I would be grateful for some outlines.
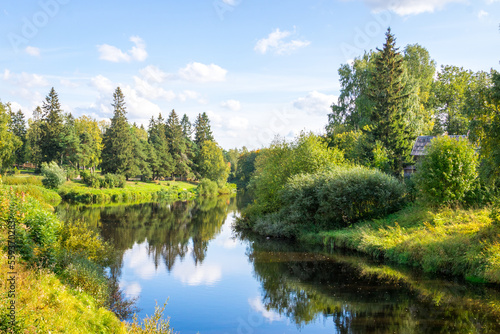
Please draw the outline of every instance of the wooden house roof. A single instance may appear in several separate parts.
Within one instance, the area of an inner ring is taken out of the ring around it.
[[[425,155],[425,148],[427,144],[429,144],[432,139],[436,137],[437,136],[418,136],[416,140],[411,152],[411,155],[416,156],[421,156]],[[467,135],[447,135],[451,138],[457,139],[457,140],[461,138],[467,138]]]

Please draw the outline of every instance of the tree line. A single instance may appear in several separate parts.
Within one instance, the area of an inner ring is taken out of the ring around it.
[[[402,52],[396,46],[395,37],[389,28],[382,49],[366,52],[349,64],[343,64],[339,69],[341,90],[338,102],[333,104],[326,129],[330,145],[342,149],[347,159],[360,164],[378,168],[382,170],[400,176],[404,166],[413,164],[414,160],[410,154],[416,138],[423,135],[466,135],[473,144],[480,148],[482,159],[481,169],[483,174],[498,179],[500,160],[499,119],[500,75],[496,70],[474,72],[457,66],[445,65],[436,72],[436,63],[425,48],[417,44],[407,45]]]
[[[231,165],[225,160],[223,151],[216,142],[212,133],[209,119],[206,113],[200,113],[193,124],[185,113],[181,119],[173,109],[166,120],[160,115],[151,118],[147,129],[128,122],[125,97],[121,89],[117,87],[113,95],[113,116],[110,121],[98,121],[87,116],[76,118],[62,110],[56,90],[52,88],[41,105],[34,110],[33,117],[26,122],[25,117],[22,111],[13,112],[9,104],[0,104],[0,168],[3,173],[15,165],[22,165],[27,162],[39,166],[43,163],[55,162],[69,171],[89,170],[93,172],[99,168],[105,173],[124,175],[126,178],[139,177],[143,180],[153,180],[169,178],[188,180],[207,178],[220,184],[226,183]]]

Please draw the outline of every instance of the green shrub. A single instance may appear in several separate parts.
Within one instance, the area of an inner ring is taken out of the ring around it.
[[[16,250],[21,256],[25,260],[29,263],[44,265],[49,265],[53,263],[55,258],[55,251],[54,247],[60,227],[60,223],[54,214],[50,212],[39,202],[31,197],[26,197],[24,193],[19,194],[12,190],[9,190],[0,194],[0,203],[3,204],[1,209],[2,213],[0,217],[0,224],[3,228],[8,224],[11,226],[15,226]],[[8,246],[5,242],[4,248]]]
[[[386,215],[401,208],[404,203],[405,195],[405,186],[395,178],[384,173],[377,169],[372,169],[365,167],[333,167],[328,170],[314,174],[303,174],[292,177],[281,192],[281,200],[283,204],[281,211],[265,215],[259,215],[252,227],[255,232],[278,237],[294,237],[303,229],[327,229],[344,227],[362,220]]]
[[[208,197],[213,196],[217,196],[218,192],[218,187],[216,182],[205,178],[201,180],[198,186],[198,194],[201,196]]]
[[[91,172],[88,170],[81,170],[80,172],[80,176],[84,184],[90,185],[90,178]]]
[[[382,216],[395,211],[401,207],[404,201],[405,191],[404,185],[396,179],[376,169],[371,169],[364,167],[335,167],[330,170],[315,174],[302,175],[292,178],[283,191],[282,197],[285,204],[285,210],[292,221],[304,223],[313,221],[317,224],[330,228],[347,226],[360,220]]]
[[[41,168],[41,173],[44,177],[42,180],[43,185],[48,188],[52,189],[56,189],[60,187],[66,180],[66,172],[62,168],[58,166],[56,162],[51,162],[48,164],[43,162]]]
[[[441,136],[433,139],[426,149],[426,154],[417,166],[417,172],[415,176],[416,187],[424,200],[430,204],[437,205],[455,205],[463,202],[467,192],[472,190],[477,176],[478,158],[473,146],[467,139],[454,139],[447,136]]]
[[[296,175],[304,173],[315,173],[324,169],[328,166],[341,164],[344,160],[343,152],[336,148],[330,149],[324,139],[311,133],[302,133],[294,141],[290,143],[283,140],[276,140],[271,144],[270,148],[262,150],[256,159],[255,164],[255,171],[249,185],[255,196],[257,205],[263,214],[278,211],[282,205],[280,193],[284,186],[290,178]]]

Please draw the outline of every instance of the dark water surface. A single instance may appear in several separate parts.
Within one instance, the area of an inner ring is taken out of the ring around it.
[[[63,220],[83,219],[100,231],[105,240],[110,241],[119,252],[115,263],[110,269],[111,274],[119,278],[120,285],[129,297],[138,297],[139,318],[154,313],[155,300],[161,305],[168,299],[165,314],[171,317],[171,326],[181,333],[435,333],[500,333],[500,294],[498,288],[461,282],[413,273],[408,270],[375,263],[355,254],[331,253],[303,249],[300,245],[262,238],[237,235],[233,232],[232,225],[238,213],[238,198],[219,198],[199,201],[96,207],[75,207],[63,205],[58,208],[58,213]]]

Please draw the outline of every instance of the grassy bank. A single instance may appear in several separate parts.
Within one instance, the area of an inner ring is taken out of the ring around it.
[[[68,181],[58,191],[63,200],[74,203],[92,204],[119,203],[146,202],[167,199],[172,200],[193,198],[196,194],[196,185],[190,183],[179,181],[158,181],[155,183],[136,181],[127,181],[124,188],[100,189],[92,188],[78,181]]]
[[[305,234],[300,236],[300,240],[322,244],[328,248],[339,248],[352,249],[374,257],[401,264],[417,267],[426,272],[430,272],[457,275],[461,276],[471,281],[482,282],[500,283],[500,244],[497,239],[500,234],[500,228],[493,223],[490,217],[491,210],[487,208],[479,209],[431,209],[414,205],[406,208],[385,218],[362,222],[344,229]]]
[[[82,222],[60,222],[54,214],[52,206],[40,199],[15,190],[13,185],[0,185],[0,332],[13,333],[156,333],[161,331],[152,330],[152,325],[162,325],[161,309],[157,309],[156,315],[139,323],[137,319],[131,324],[121,321],[133,313],[133,304],[124,298],[116,282],[107,275],[105,269],[113,257],[114,252],[110,245],[102,240],[98,234]],[[169,333],[168,324],[164,324],[162,333]]]

